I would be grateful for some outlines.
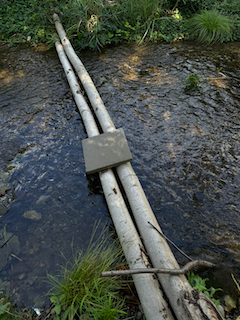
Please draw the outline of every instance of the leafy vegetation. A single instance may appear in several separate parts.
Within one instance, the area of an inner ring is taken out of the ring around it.
[[[197,37],[202,41],[209,42],[213,40],[231,41],[231,25],[233,29],[232,40],[240,39],[240,4],[238,0],[220,0],[216,1],[210,0],[181,0],[177,2],[173,0],[70,0],[4,0],[0,7],[0,40],[7,41],[12,45],[21,42],[27,42],[35,46],[40,43],[53,44],[57,37],[52,17],[53,12],[59,13],[63,24],[68,36],[76,49],[90,48],[99,50],[106,45],[119,43],[124,41],[141,43],[145,41],[165,41],[169,42]],[[187,22],[195,13],[200,13],[191,19],[192,23]],[[221,16],[215,9],[221,10]],[[213,25],[212,18],[216,20]],[[204,10],[202,14],[199,10]]]
[[[209,279],[207,278],[203,279],[198,275],[196,275],[192,272],[188,272],[188,280],[191,285],[194,289],[197,289],[204,293],[207,296],[214,302],[216,306],[220,305],[220,300],[214,298],[214,294],[218,291],[222,291],[222,289],[218,288],[219,289],[212,288],[214,287],[207,288],[206,283]]]
[[[189,74],[185,80],[184,88],[186,91],[193,90],[191,91],[196,90],[197,90],[199,86],[199,76],[196,74],[191,74],[190,76]]]

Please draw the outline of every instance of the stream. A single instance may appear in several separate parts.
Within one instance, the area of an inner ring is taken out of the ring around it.
[[[231,278],[231,272],[239,280],[240,250],[240,87],[240,42],[207,46],[185,42],[170,44],[123,45],[105,49],[100,53],[87,51],[80,53],[80,57],[93,80],[116,127],[124,129],[133,157],[132,164],[161,227],[164,233],[187,254],[194,259],[206,259],[219,265],[218,272],[205,271],[202,275],[211,276],[212,283],[223,288],[226,293],[234,291],[234,284]],[[112,225],[97,174],[86,177],[81,140],[88,138],[55,50],[40,51],[24,46],[10,48],[2,45],[0,51],[0,247],[11,237],[9,243],[0,248],[0,286],[6,290],[17,305],[41,307],[47,302],[46,293],[50,288],[46,280],[47,274],[59,274],[62,265],[73,258],[77,251],[86,249],[95,225],[99,224],[98,230]],[[199,88],[194,91],[184,89],[186,76],[197,73]],[[172,248],[177,260],[182,265],[188,261]]]

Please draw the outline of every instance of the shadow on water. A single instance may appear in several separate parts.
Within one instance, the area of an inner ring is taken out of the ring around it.
[[[94,81],[116,127],[123,127],[133,155],[133,166],[143,186],[155,214],[164,232],[169,237],[190,256],[209,260],[220,264],[237,275],[240,259],[240,212],[239,171],[240,149],[240,111],[239,98],[240,72],[240,43],[205,47],[194,44],[179,43],[109,48],[100,53],[82,53],[81,58]],[[5,249],[5,264],[1,265],[0,278],[7,282],[7,287],[16,302],[31,306],[41,304],[41,296],[46,290],[46,283],[42,282],[48,272],[56,274],[62,261],[60,252],[69,259],[76,248],[87,247],[95,220],[101,219],[101,224],[110,223],[102,192],[96,176],[86,179],[81,142],[87,136],[72,98],[61,66],[55,52],[37,52],[25,47],[10,49],[2,47],[0,51],[0,113],[0,167],[1,177],[0,192],[1,199],[0,210],[8,210],[0,219],[1,228],[6,227],[6,231],[16,235],[19,242],[13,249],[13,255]],[[197,73],[200,78],[199,89],[193,92],[186,92],[183,87],[186,76]],[[230,78],[222,80],[218,70]],[[184,264],[183,258],[176,253],[179,262]]]

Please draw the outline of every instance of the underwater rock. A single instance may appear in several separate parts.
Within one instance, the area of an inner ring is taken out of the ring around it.
[[[1,202],[0,204],[0,216],[4,215],[7,211],[7,209]]]
[[[10,177],[11,177],[9,173],[5,172],[0,172],[0,196],[4,196],[6,192],[6,191],[10,189],[10,187],[8,183],[10,179]]]
[[[47,200],[50,196],[48,195],[43,195],[41,196],[40,196],[38,200],[36,202],[37,205],[45,205]]]
[[[41,213],[36,212],[38,211],[32,210],[28,210],[30,211],[26,211],[23,215],[26,219],[36,220],[36,221],[41,219]]]
[[[225,310],[228,312],[232,311],[231,310],[236,308],[236,302],[228,295],[226,295],[224,299],[225,305]]]
[[[0,246],[3,246],[0,251],[0,270],[2,270],[6,265],[7,264],[9,255],[12,253],[16,255],[18,255],[20,252],[20,244],[17,236],[15,234],[13,237],[13,233],[7,232],[6,233],[5,229],[1,229],[0,232]],[[10,239],[7,243],[5,242],[9,239]]]
[[[7,184],[1,184],[0,187],[0,196],[1,196],[5,195],[6,191],[10,189],[10,186]]]

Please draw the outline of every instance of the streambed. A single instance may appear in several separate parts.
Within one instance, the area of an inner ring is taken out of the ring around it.
[[[127,45],[104,49],[103,53],[81,52],[81,59],[89,72],[117,128],[122,127],[126,134],[133,157],[132,165],[139,178],[163,232],[193,259],[205,259],[220,264],[222,271],[215,275],[217,281],[227,286],[231,272],[239,277],[240,249],[240,171],[239,167],[240,155],[240,80],[240,43],[225,44],[205,47],[194,43],[178,43],[137,46]],[[71,94],[62,68],[55,51],[39,52],[27,47],[8,48],[3,46],[0,50],[0,194],[0,228],[14,235],[12,249],[2,252],[1,260],[5,262],[0,273],[0,279],[6,282],[6,289],[18,305],[42,306],[45,302],[44,294],[49,287],[45,281],[47,273],[57,274],[64,259],[71,259],[74,252],[86,248],[96,221],[100,221],[100,228],[111,223],[97,175],[86,177],[81,142],[87,136]],[[200,77],[198,90],[186,92],[183,87],[186,77],[191,74],[196,74]],[[179,262],[185,264],[184,258],[174,251]],[[223,80],[219,71],[230,78]]]

